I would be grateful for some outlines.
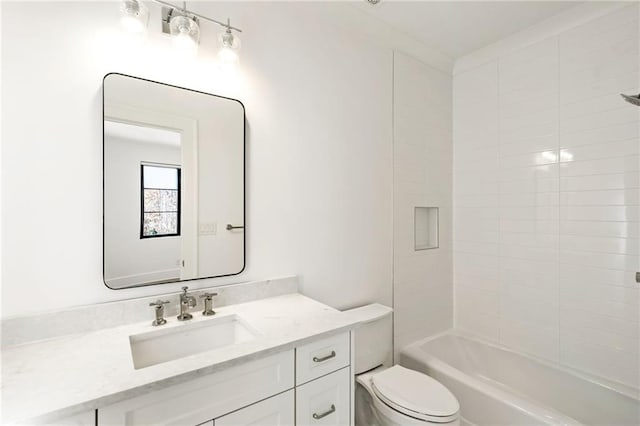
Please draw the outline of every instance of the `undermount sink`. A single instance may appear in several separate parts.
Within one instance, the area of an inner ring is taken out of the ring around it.
[[[249,341],[255,339],[259,333],[246,324],[239,316],[234,314],[221,317],[209,319],[195,323],[181,324],[172,328],[155,330],[150,332],[129,336],[133,361],[135,369],[143,368],[195,354],[225,347]]]

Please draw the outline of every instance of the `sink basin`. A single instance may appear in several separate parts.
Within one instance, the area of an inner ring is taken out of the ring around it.
[[[133,361],[135,370],[166,362],[182,358],[186,356],[221,348],[249,341],[255,339],[259,333],[254,330],[237,315],[233,314],[189,324],[181,324],[172,328],[155,330],[150,332],[129,336]]]

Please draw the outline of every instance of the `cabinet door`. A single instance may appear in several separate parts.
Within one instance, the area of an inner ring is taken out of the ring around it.
[[[214,426],[247,426],[251,425],[260,426],[294,426],[294,389],[267,399],[234,412],[219,418],[215,419]]]
[[[293,351],[287,351],[233,367],[183,383],[114,404],[98,410],[98,426],[136,426],[141,425],[172,426],[196,425],[206,422],[242,407],[292,388],[294,383],[294,364]]]
[[[301,426],[305,425],[322,426],[332,425],[339,426],[350,425],[350,368],[346,367],[333,373],[307,383],[296,388],[296,425]]]

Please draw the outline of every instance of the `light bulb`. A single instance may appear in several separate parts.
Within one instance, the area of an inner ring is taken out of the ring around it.
[[[141,33],[145,31],[148,23],[149,17],[148,8],[137,0],[124,0],[121,7],[121,26],[127,31],[133,33]]]
[[[173,41],[174,44],[178,49],[191,50],[195,51],[199,42],[200,36],[200,30],[196,21],[188,16],[179,15],[171,18],[170,23],[170,33],[174,36]]]
[[[188,51],[192,51],[197,49],[197,45],[195,41],[187,34],[177,34],[173,39],[173,45],[178,49]]]
[[[222,65],[226,67],[233,66],[237,64],[239,60],[238,52],[240,48],[240,39],[232,33],[231,29],[228,25],[224,32],[220,36],[218,41],[219,47],[218,57]]]
[[[219,51],[218,56],[220,60],[220,61],[226,64],[234,64],[238,62],[239,58],[238,54],[233,49],[226,47],[224,47]]]

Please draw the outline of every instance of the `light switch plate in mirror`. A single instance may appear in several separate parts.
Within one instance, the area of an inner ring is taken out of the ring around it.
[[[243,272],[246,263],[245,212],[245,112],[243,104],[238,100],[117,73],[109,73],[103,79],[103,273],[105,284],[114,289],[234,275]],[[217,224],[239,224],[232,232]]]

